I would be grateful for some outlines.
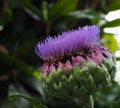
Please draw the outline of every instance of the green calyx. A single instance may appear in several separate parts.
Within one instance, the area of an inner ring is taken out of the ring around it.
[[[43,86],[46,92],[56,97],[63,98],[80,98],[84,96],[91,95],[95,92],[106,86],[110,84],[110,81],[114,78],[115,70],[116,72],[115,64],[114,60],[110,59],[109,60],[105,58],[103,61],[102,65],[101,63],[100,65],[89,62],[86,61],[83,65],[82,67],[74,66],[74,67],[71,71],[67,73],[63,71],[59,70],[54,71],[49,74],[41,74],[41,80],[43,84]]]

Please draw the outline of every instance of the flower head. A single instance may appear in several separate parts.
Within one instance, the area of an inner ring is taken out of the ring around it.
[[[58,57],[59,59],[65,56],[66,55],[76,54],[77,52],[82,53],[83,51],[87,51],[92,49],[98,45],[99,45],[99,34],[100,32],[99,27],[95,26],[84,26],[86,27],[75,29],[77,30],[67,31],[69,32],[64,32],[60,35],[56,36],[58,37],[52,38],[54,37],[49,37],[43,42],[39,42],[37,46],[36,47],[35,51],[38,56],[44,60],[56,60]]]
[[[100,30],[98,26],[92,25],[94,26],[87,26],[70,31],[66,32],[64,32],[56,37],[49,37],[43,42],[39,42],[36,47],[35,50],[36,54],[42,59],[45,61],[45,62],[42,68],[42,73],[49,73],[53,71],[54,70],[60,69],[61,70],[65,70],[67,73],[67,70],[71,70],[75,65],[82,66],[82,65],[85,61],[89,61],[96,64],[101,64],[105,55],[106,52],[110,53],[109,52],[108,50],[100,45],[100,40],[99,38],[100,34]]]
[[[55,96],[64,98],[67,97],[82,97],[90,95],[96,91],[107,85],[113,78],[115,73],[115,59],[112,54],[111,51],[104,47],[100,45],[100,41],[99,37],[100,35],[100,31],[99,27],[95,26],[85,26],[85,27],[70,31],[66,32],[64,32],[56,37],[49,37],[43,42],[38,43],[35,49],[36,54],[42,59],[44,60],[44,64],[42,68],[41,77],[42,82],[44,87],[46,91]]]

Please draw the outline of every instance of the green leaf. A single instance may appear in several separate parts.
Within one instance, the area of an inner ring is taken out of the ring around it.
[[[42,4],[41,8],[42,6],[42,14],[43,18],[45,21],[48,20],[48,3],[45,1],[43,1]]]
[[[74,16],[78,18],[86,18],[90,19],[99,18],[101,16],[100,13],[99,13],[95,11],[90,9],[86,9],[86,10],[75,11],[68,14],[69,15]]]
[[[6,13],[2,18],[1,20],[0,18],[0,25],[4,25],[10,21],[12,20],[12,13],[11,9],[7,7],[6,9]]]
[[[26,90],[21,83],[17,82],[18,83],[15,82],[14,84],[10,84],[8,88],[8,96],[18,93],[20,93],[28,96],[29,94]],[[15,107],[16,105],[16,108],[29,108],[31,106],[29,102],[23,98],[17,98],[12,101],[10,102],[14,104]]]
[[[30,75],[34,74],[32,73],[36,71],[37,70],[33,67],[28,65],[28,64],[21,60],[17,60],[15,63],[15,68],[21,71],[22,72],[26,73]]]
[[[59,18],[69,13],[70,12],[74,11],[76,7],[76,2],[77,4],[76,0],[56,0],[58,1],[54,4],[53,5],[50,9],[49,13],[49,17],[52,21],[57,19],[58,18]]]
[[[115,10],[120,9],[120,0],[111,0],[109,3],[108,7],[107,5],[107,11],[111,11]]]
[[[12,100],[17,97],[23,98],[30,102],[33,106],[33,108],[48,108],[45,106],[39,101],[35,98],[33,97],[29,97],[22,95],[18,93],[15,94],[11,95],[10,96],[10,100]]]
[[[31,0],[19,0],[19,1],[21,5],[26,11],[27,12],[35,19],[38,20],[40,20],[41,16],[39,9],[38,9],[32,5],[33,4],[29,1]]]
[[[86,18],[91,20],[93,24],[98,24],[99,20],[103,17],[103,14],[99,12],[93,11],[95,10],[87,9],[85,10],[79,10],[72,12],[71,12],[64,16],[58,19],[57,19],[56,23],[59,24],[64,23],[62,24],[66,23],[76,21],[77,19]]]
[[[20,77],[22,81],[23,79],[24,83],[25,83],[29,86],[33,88],[32,89],[36,90],[43,98],[44,100],[45,96],[45,95],[43,91],[42,86],[39,80],[34,77],[29,75],[24,75],[26,76],[21,75]]]
[[[115,58],[118,60],[116,61],[120,61],[120,57]]]
[[[111,22],[106,22],[103,26],[103,28],[107,27],[111,27],[120,26],[120,19],[116,19],[118,20],[109,21]]]
[[[116,40],[112,34],[102,34],[102,38],[101,41],[103,45],[114,52],[118,50],[118,44]]]
[[[24,62],[26,61],[18,60],[17,61],[15,60],[14,59],[15,62],[14,65],[15,63],[14,68],[28,75],[30,75],[38,79],[35,80],[40,79],[40,75],[38,71],[37,71],[35,67],[34,69],[34,67],[29,65],[26,63]],[[6,61],[7,63],[7,59],[6,57]],[[0,53],[0,55],[1,55],[1,54]],[[0,58],[1,58],[1,57],[0,56]],[[1,63],[1,62],[0,61],[0,63]]]
[[[113,102],[110,108],[119,108],[120,106],[120,97],[117,101]]]

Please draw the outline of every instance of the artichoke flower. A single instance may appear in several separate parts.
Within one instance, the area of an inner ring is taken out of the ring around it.
[[[102,88],[105,87],[110,84],[111,81],[113,80],[116,69],[115,64],[115,59],[111,51],[108,49],[100,45],[100,29],[98,26],[92,25],[94,26],[87,26],[66,32],[64,32],[55,37],[48,37],[44,42],[40,42],[36,45],[35,49],[35,53],[42,59],[43,59],[44,63],[40,74],[42,83],[45,90],[45,91],[53,96],[61,98],[80,98],[81,100],[85,97],[91,95]]]

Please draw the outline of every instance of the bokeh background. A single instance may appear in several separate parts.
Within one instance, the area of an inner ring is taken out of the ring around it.
[[[19,93],[26,96],[35,97],[40,101],[45,104],[50,108],[59,108],[63,107],[75,108],[79,106],[79,102],[75,101],[75,99],[69,100],[62,100],[55,98],[47,96],[47,99],[45,99],[45,94],[42,88],[39,77],[40,70],[43,63],[43,61],[35,55],[34,49],[38,41],[42,41],[48,36],[55,36],[59,33],[70,30],[87,25],[96,25],[100,26],[101,32],[101,44],[110,49],[115,55],[117,59],[117,72],[115,78],[117,82],[113,82],[109,87],[105,88],[98,92],[94,94],[95,102],[95,108],[117,108],[120,104],[120,88],[119,84],[120,80],[120,72],[119,66],[120,62],[120,26],[120,15],[119,11],[120,7],[120,0],[0,0],[0,108],[32,108],[32,106],[29,102],[22,98],[17,98],[11,101],[9,98],[10,94]],[[111,15],[111,11],[118,12],[115,16],[114,12]]]

